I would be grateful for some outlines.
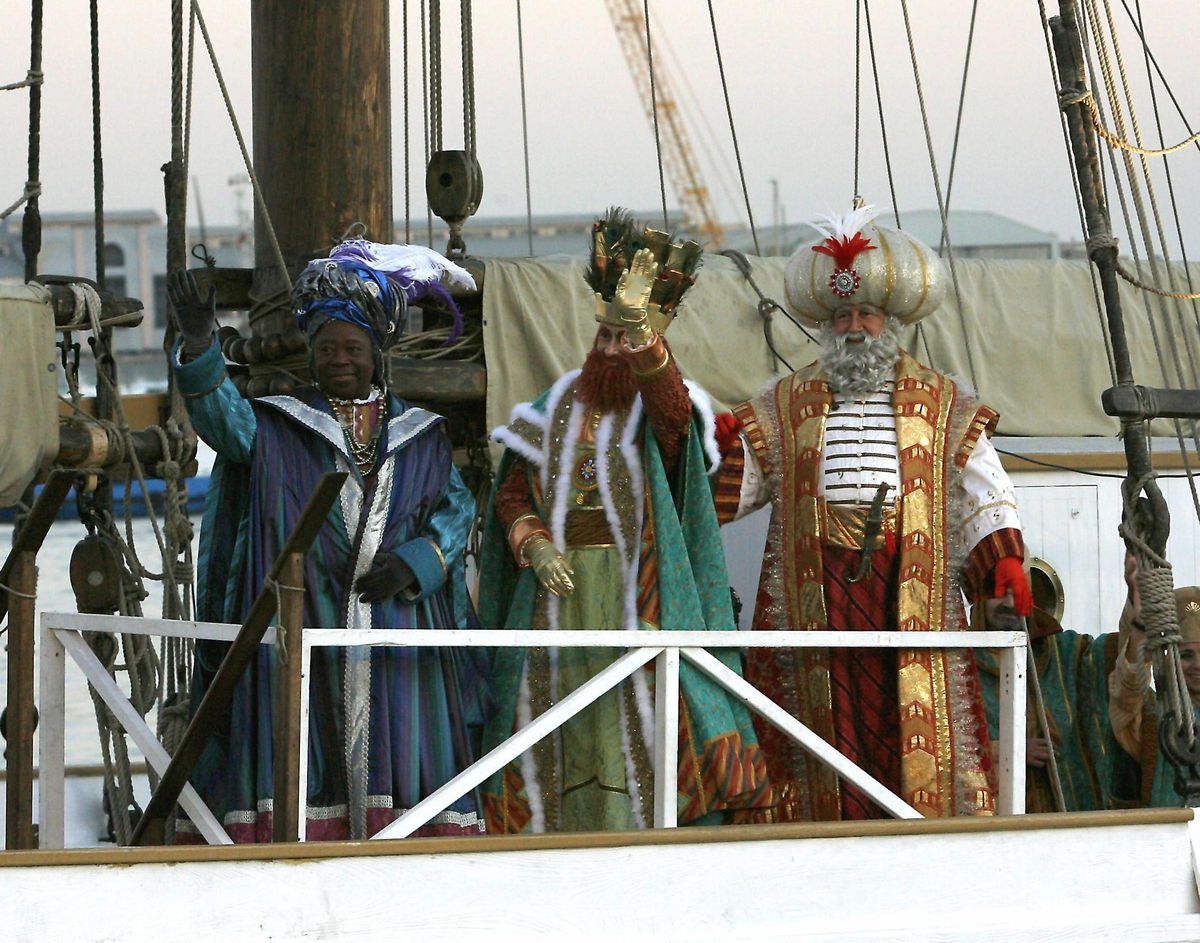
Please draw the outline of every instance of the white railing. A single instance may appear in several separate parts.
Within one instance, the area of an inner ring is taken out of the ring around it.
[[[765,631],[743,632],[668,631],[396,630],[305,629],[303,633],[298,793],[304,810],[307,791],[309,682],[312,648],[331,646],[455,647],[605,647],[628,650],[615,661],[377,833],[374,838],[400,838],[408,836],[650,661],[656,661],[654,763],[654,827],[676,827],[679,661],[685,659],[894,816],[919,819],[919,813],[705,649],[782,648],[999,648],[1000,738],[998,755],[999,813],[1024,813],[1025,777],[1026,635],[1022,632],[905,632]],[[151,767],[161,776],[171,758],[83,640],[81,632],[94,631],[232,641],[241,626],[234,625],[65,613],[42,613],[40,656],[40,847],[62,848],[64,833],[65,655],[70,654],[142,751]],[[229,836],[189,784],[180,797],[181,806],[209,844],[229,844]],[[275,645],[275,629],[268,629],[262,643]],[[302,813],[296,839],[303,841],[305,817]]]

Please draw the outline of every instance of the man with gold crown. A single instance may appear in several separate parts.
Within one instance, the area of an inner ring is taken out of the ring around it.
[[[474,285],[469,273],[425,247],[383,245],[353,239],[307,265],[291,293],[297,323],[307,336],[314,385],[289,395],[243,399],[229,379],[216,341],[214,295],[201,296],[189,272],[172,273],[167,288],[183,334],[171,362],[196,433],[218,453],[202,520],[197,591],[200,620],[242,622],[323,472],[348,472],[340,497],[305,557],[303,623],[306,627],[395,628],[457,628],[474,622],[464,577],[463,553],[475,503],[454,467],[444,418],[388,394],[382,357],[403,330],[409,303],[431,294],[448,302],[447,284]],[[473,762],[470,727],[481,728],[489,694],[485,669],[463,649],[315,648],[312,654],[306,839],[366,839]],[[235,690],[228,724],[214,734],[191,780],[236,843],[272,840],[272,653],[262,646]],[[484,826],[474,798],[465,798],[418,830],[421,835],[479,834]],[[198,642],[191,698],[193,710],[210,685],[226,649],[225,643]],[[198,839],[189,821],[178,825],[179,841]]]
[[[695,274],[701,247],[637,225],[624,210],[612,210],[594,226],[592,260],[585,277],[597,300],[597,333],[582,369],[565,374],[534,402],[516,405],[509,424],[494,431],[493,438],[505,446],[488,515],[481,558],[480,621],[486,627],[631,630],[640,629],[734,630],[730,593],[707,474],[714,461],[711,408],[703,391],[684,380],[663,336]],[[651,672],[640,670],[484,785],[484,800],[489,832],[611,830],[643,827],[652,822],[652,752],[654,716]],[[718,823],[768,800],[764,767],[747,710],[686,664],[681,667],[679,822]],[[498,743],[616,659],[617,649],[500,650],[491,665],[500,708],[485,737],[485,747]]]
[[[944,299],[945,274],[939,257],[910,235],[875,224],[873,207],[861,207],[830,223],[822,238],[797,250],[786,265],[786,301],[794,314],[821,327],[819,358],[720,418],[718,438],[725,457],[713,487],[723,523],[771,502],[772,512],[754,622],[755,629],[937,631],[965,627],[960,587],[973,599],[1014,588],[1018,611],[1029,613],[1029,588],[1022,569],[1023,545],[1011,486],[987,437],[999,417],[961,383],[920,364],[900,347],[900,328],[930,315]],[[977,674],[970,650],[874,649],[751,650],[746,677],[853,761],[927,817],[994,812],[994,787]],[[777,797],[776,818],[783,821],[878,817],[884,814],[869,798],[795,747],[778,731],[760,722],[759,733]]]

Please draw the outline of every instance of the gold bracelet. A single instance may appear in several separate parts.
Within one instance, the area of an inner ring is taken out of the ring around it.
[[[661,362],[649,370],[643,371],[631,367],[632,373],[637,377],[643,379],[649,379],[657,376],[664,372],[668,367],[671,361],[670,352],[664,345],[663,356]]]
[[[509,526],[506,533],[506,541],[511,544],[512,536],[514,532],[520,524],[531,519],[537,521],[540,525],[544,526],[540,517],[535,513],[529,511],[518,516]]]

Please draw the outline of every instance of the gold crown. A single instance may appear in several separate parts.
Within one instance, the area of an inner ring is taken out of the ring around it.
[[[619,327],[626,326],[610,304],[621,276],[629,267],[636,252],[644,248],[651,251],[658,266],[658,273],[652,286],[648,307],[649,326],[663,334],[671,323],[686,292],[694,283],[694,278],[702,253],[702,247],[695,240],[675,241],[672,234],[642,226],[625,209],[611,208],[604,217],[599,218],[592,227],[592,257],[585,278],[597,297],[597,322]]]

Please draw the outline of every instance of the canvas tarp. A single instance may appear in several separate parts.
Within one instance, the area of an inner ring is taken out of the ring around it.
[[[969,259],[956,261],[963,316],[950,286],[944,306],[922,323],[924,338],[907,328],[905,346],[925,363],[976,384],[983,400],[1001,413],[1000,434],[1012,436],[1114,436],[1119,425],[1101,411],[1100,393],[1113,384],[1088,263],[1077,261],[1022,261]],[[581,365],[595,334],[594,300],[583,279],[583,255],[488,261],[484,283],[484,339],[488,370],[488,428],[507,422],[513,404],[534,398],[564,372]],[[774,371],[757,308],[758,298],[730,260],[715,254],[707,256],[668,337],[685,375],[701,384],[720,404],[733,404],[752,395],[771,381]],[[1197,344],[1197,318],[1191,302],[1151,302],[1169,372],[1168,382],[1157,357],[1143,293],[1122,282],[1121,292],[1135,381],[1148,386],[1179,386],[1172,357],[1178,354],[1188,386],[1198,386],[1192,366]],[[772,326],[776,349],[795,369],[815,359],[815,347],[777,311]],[[767,296],[782,302],[784,258],[753,259],[753,278]],[[1192,267],[1195,283],[1200,286],[1200,268]]]
[[[0,371],[0,440],[5,444],[0,451],[0,508],[14,505],[40,469],[50,463],[58,452],[59,441],[58,426],[55,324],[48,292],[39,286],[0,284],[0,332],[3,367]]]

